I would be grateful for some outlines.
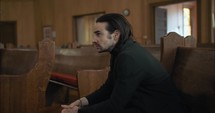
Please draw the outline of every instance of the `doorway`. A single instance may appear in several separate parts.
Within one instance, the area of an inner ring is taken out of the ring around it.
[[[170,32],[175,32],[185,37],[190,35],[197,39],[197,6],[196,1],[188,1],[190,2],[176,3],[177,4],[164,5],[155,7],[155,44],[160,44],[160,38]]]
[[[17,34],[16,29],[16,22],[14,21],[0,21],[0,43],[2,47],[7,48],[12,48],[17,46],[17,41],[16,32]]]
[[[76,38],[77,36],[76,42],[80,45],[92,45],[93,29],[93,25],[94,25],[97,18],[104,14],[105,13],[96,13],[94,14],[89,14],[80,16],[76,16],[74,19],[75,19]]]

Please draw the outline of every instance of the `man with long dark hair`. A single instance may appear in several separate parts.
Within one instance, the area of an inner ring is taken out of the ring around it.
[[[104,84],[97,90],[91,94],[85,97],[79,99],[69,105],[62,105],[63,108],[62,113],[186,113],[183,105],[177,90],[174,84],[171,80],[169,74],[164,70],[159,61],[154,58],[146,49],[133,40],[133,35],[132,31],[131,26],[124,16],[112,12],[111,14],[106,14],[98,18],[95,25],[93,43],[99,52],[108,52],[111,54],[110,69],[109,73],[108,78]]]

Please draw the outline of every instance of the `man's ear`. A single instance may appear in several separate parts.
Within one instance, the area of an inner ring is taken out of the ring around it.
[[[114,40],[118,41],[120,36],[120,31],[119,30],[115,30],[114,33]]]

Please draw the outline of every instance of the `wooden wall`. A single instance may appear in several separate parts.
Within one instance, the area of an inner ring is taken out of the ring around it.
[[[132,24],[134,33],[137,41],[144,44],[146,40],[150,40],[151,44],[154,44],[153,11],[153,7],[159,5],[188,1],[191,1],[189,0],[130,0],[84,0],[1,0],[0,7],[0,21],[13,20],[17,21],[17,36],[18,44],[36,46],[37,42],[43,39],[42,31],[42,27],[47,25],[51,25],[56,33],[55,41],[57,46],[59,46],[65,43],[72,43],[75,38],[74,36],[73,21],[73,17],[76,16],[101,12],[109,13],[112,12],[122,13],[123,10],[127,8],[130,10],[131,14],[126,17],[130,22]],[[198,29],[198,43],[210,43],[211,39],[210,27],[211,23],[210,18],[210,4],[212,0],[197,0],[198,8],[198,26],[200,26]]]
[[[8,0],[2,1],[0,0],[1,2],[0,3],[0,21],[16,21],[17,27],[17,45],[21,45],[19,44],[25,45],[29,45],[34,46],[39,42],[35,42],[35,34],[36,34],[34,30],[35,30],[34,15],[34,2],[29,0],[29,1],[10,0]]]

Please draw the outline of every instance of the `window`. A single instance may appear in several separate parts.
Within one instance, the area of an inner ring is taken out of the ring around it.
[[[97,13],[99,14],[95,14],[87,15],[79,16],[75,17],[76,31],[76,40],[79,45],[92,45],[93,31],[93,26],[95,23],[96,19],[102,15],[104,13]]]

